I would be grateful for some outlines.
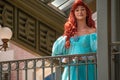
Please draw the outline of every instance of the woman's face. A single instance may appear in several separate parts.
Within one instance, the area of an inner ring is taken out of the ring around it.
[[[86,16],[87,16],[85,7],[81,6],[79,6],[75,9],[74,13],[77,20],[84,20],[85,19],[86,21]]]

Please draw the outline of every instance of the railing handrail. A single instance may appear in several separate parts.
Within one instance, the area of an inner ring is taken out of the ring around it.
[[[120,45],[120,41],[114,41],[116,42],[112,42],[111,45],[114,46]]]
[[[12,62],[23,61],[29,60],[27,61],[33,60],[42,59],[55,58],[66,57],[70,56],[68,57],[81,56],[91,56],[91,55],[95,56],[97,54],[92,52],[90,53],[84,54],[80,54],[68,55],[64,55],[52,56],[44,56],[37,58],[24,59],[20,60],[22,59],[14,60],[4,61],[0,61],[0,63]]]

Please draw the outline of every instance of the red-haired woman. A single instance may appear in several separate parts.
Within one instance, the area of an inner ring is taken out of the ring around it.
[[[92,14],[90,10],[86,4],[82,1],[80,0],[76,0],[73,4],[72,8],[71,9],[70,14],[67,21],[66,22],[64,26],[64,32],[63,36],[59,37],[55,42],[53,46],[52,52],[52,56],[62,55],[66,55],[81,54],[86,54],[92,52],[96,52],[97,46],[97,36],[96,32],[95,23],[92,18]],[[88,66],[88,70],[86,73],[86,66],[84,65],[80,65],[79,67],[71,66],[70,69],[70,78],[69,75],[68,67],[67,65],[64,69],[64,71],[62,75],[62,80],[86,80],[86,77],[88,77],[88,79],[87,80],[95,80],[95,69],[94,65],[90,64]],[[63,59],[63,62],[67,63],[67,59]]]

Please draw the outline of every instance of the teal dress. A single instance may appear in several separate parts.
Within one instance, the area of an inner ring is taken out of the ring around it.
[[[91,52],[96,52],[97,48],[97,34],[95,33],[89,33],[91,34],[87,34],[75,37],[71,37],[70,40],[70,48],[68,49],[65,48],[65,44],[66,36],[62,36],[57,39],[53,45],[52,54],[52,56],[62,55],[66,55],[81,54],[87,54]],[[86,80],[86,65],[80,65],[77,70],[75,66],[71,66],[70,69],[70,80],[82,80]],[[88,80],[96,80],[95,77],[95,68],[94,64],[89,64],[88,67]],[[62,80],[69,80],[68,77],[69,79],[68,74],[68,66],[65,66],[62,76]],[[78,72],[78,77],[77,74],[76,69]],[[79,79],[78,78],[79,76]]]

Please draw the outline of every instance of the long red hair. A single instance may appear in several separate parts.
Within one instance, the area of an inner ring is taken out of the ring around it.
[[[88,7],[84,2],[80,0],[76,0],[72,6],[68,19],[66,22],[64,26],[64,34],[63,35],[67,36],[65,46],[67,48],[71,47],[70,46],[70,38],[75,35],[75,34],[77,31],[77,23],[74,13],[75,9],[79,6],[81,6],[85,7],[87,14],[86,21],[86,25],[87,23],[88,27],[95,28],[95,23],[93,19],[92,18],[92,13],[90,9]]]

